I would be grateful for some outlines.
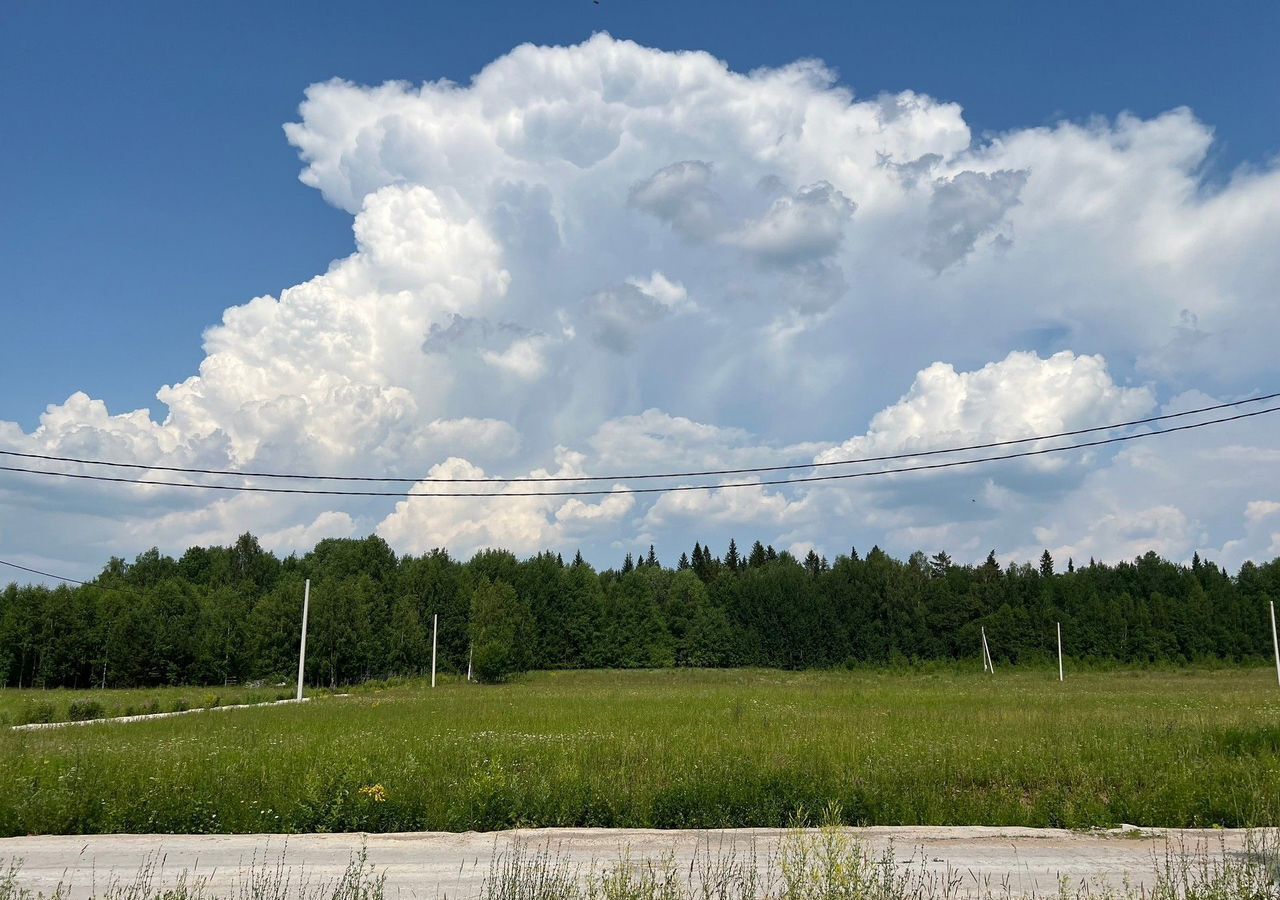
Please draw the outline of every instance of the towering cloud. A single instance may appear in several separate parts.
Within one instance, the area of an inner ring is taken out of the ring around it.
[[[0,445],[21,450],[182,465],[443,477],[548,472],[569,476],[733,462],[801,462],[1094,425],[1213,396],[1238,397],[1275,380],[1274,335],[1280,331],[1280,169],[1256,166],[1212,187],[1200,174],[1213,136],[1189,111],[1029,128],[974,142],[958,105],[911,92],[859,100],[817,62],[738,74],[707,53],[669,53],[599,35],[576,47],[516,47],[466,83],[356,85],[339,79],[311,86],[286,136],[302,156],[302,180],[353,217],[353,252],[307,282],[230,307],[207,333],[200,371],[157,392],[158,410],[112,414],[86,390],[48,408],[34,432],[0,422]],[[320,536],[378,531],[403,550],[580,544],[601,562],[640,539],[674,547],[732,532],[835,550],[854,540],[982,554],[991,546],[1124,556],[1147,539],[1177,557],[1204,547],[1230,560],[1275,551],[1264,483],[1276,483],[1275,427],[1261,421],[1143,448],[888,482],[790,488],[764,485],[659,499],[625,490],[581,499],[416,500],[222,496],[170,489],[58,483],[15,475],[0,479],[0,538],[10,555],[82,573],[107,554],[231,538],[249,528],[286,550]]]

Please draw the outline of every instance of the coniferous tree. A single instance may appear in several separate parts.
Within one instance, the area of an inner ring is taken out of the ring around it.
[[[940,551],[930,559],[929,565],[932,577],[937,578],[941,578],[946,576],[951,567],[952,563],[951,557],[943,551]]]
[[[1051,577],[1054,573],[1054,562],[1051,555],[1047,549],[1045,549],[1040,559],[1040,573],[1042,577]]]
[[[731,572],[736,572],[740,569],[741,562],[735,540],[731,538],[726,556],[724,560],[725,567]]]

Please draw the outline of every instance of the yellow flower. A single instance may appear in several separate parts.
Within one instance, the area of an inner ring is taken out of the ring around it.
[[[359,788],[359,794],[377,803],[385,802],[387,798],[384,786],[379,783],[371,785],[366,785]]]

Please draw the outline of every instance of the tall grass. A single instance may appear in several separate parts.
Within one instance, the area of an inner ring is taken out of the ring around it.
[[[75,690],[59,689],[52,690],[0,688],[0,726],[88,720],[280,700],[294,696],[293,688],[262,685],[234,685],[223,687],[188,686],[184,687]]]
[[[1088,673],[1059,683],[1046,672],[1003,670],[994,677],[953,672],[866,672],[690,671],[541,673],[493,688],[444,681],[436,691],[416,682],[293,706],[137,723],[18,733],[0,730],[0,834],[149,832],[462,831],[530,826],[698,827],[787,826],[798,812],[838,803],[845,824],[1089,826],[1268,826],[1280,822],[1280,693],[1266,668],[1211,671]]]

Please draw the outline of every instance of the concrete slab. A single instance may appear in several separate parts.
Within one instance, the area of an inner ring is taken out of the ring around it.
[[[284,865],[294,885],[336,880],[363,846],[376,872],[386,876],[388,897],[476,898],[496,856],[520,848],[546,851],[584,869],[618,862],[625,854],[632,864],[672,856],[686,876],[698,854],[753,856],[767,875],[781,841],[794,832],[770,829],[696,830],[541,829],[483,833],[412,833],[390,834],[40,836],[0,839],[0,860],[20,860],[18,884],[48,894],[60,883],[71,886],[71,899],[87,897],[113,878],[130,881],[150,860],[158,883],[170,884],[182,872],[207,878],[214,894],[232,894],[253,862]],[[1158,862],[1169,848],[1206,852],[1215,857],[1243,852],[1248,835],[1244,830],[1120,830],[1085,833],[1053,829],[978,827],[876,827],[848,830],[876,855],[891,846],[902,863],[954,882],[951,897],[987,893],[1015,897],[1055,895],[1063,877],[1072,887],[1087,884],[1094,888],[1150,885]]]

